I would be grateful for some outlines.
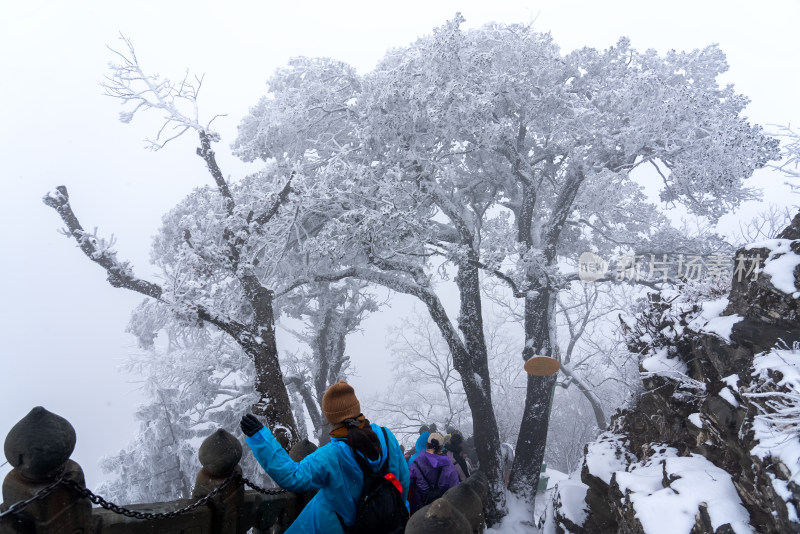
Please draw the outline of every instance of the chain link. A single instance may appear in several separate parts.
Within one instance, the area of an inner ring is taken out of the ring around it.
[[[260,493],[267,495],[277,495],[287,493],[286,489],[268,489],[262,488],[238,473],[234,473],[223,481],[218,487],[196,501],[182,508],[170,512],[158,513],[143,512],[132,510],[108,501],[102,497],[95,494],[89,489],[73,480],[60,478],[40,490],[27,500],[17,502],[9,507],[9,509],[0,513],[0,518],[18,511],[24,508],[29,504],[48,495],[59,485],[64,485],[89,500],[94,504],[118,514],[139,519],[156,520],[172,518],[191,511],[205,504],[233,481],[236,481],[247,486]]]
[[[276,495],[283,494],[288,492],[288,490],[282,489],[265,489],[260,487],[245,477],[241,475],[235,475],[242,483],[254,490],[260,493],[267,495]]]
[[[0,518],[18,511],[22,509],[35,500],[43,498],[53,491],[58,485],[63,485],[71,489],[91,502],[115,513],[129,517],[140,519],[158,520],[171,518],[186,513],[206,504],[212,498],[237,478],[236,473],[225,479],[221,484],[209,493],[196,501],[180,509],[163,513],[156,513],[142,512],[129,509],[108,501],[74,480],[60,478],[38,492],[29,499],[15,503],[7,510],[0,514]]]
[[[10,506],[7,510],[0,512],[0,518],[10,515],[24,508],[31,503],[48,495],[58,486],[64,481],[61,477],[49,485],[43,488],[29,498],[23,501],[19,501]]]
[[[119,514],[129,517],[140,519],[159,520],[172,518],[182,514],[186,513],[204,505],[213,497],[232,482],[237,476],[232,475],[227,478],[217,487],[209,493],[191,504],[177,510],[161,513],[154,513],[135,511],[105,500],[104,498],[95,494],[85,487],[71,480],[65,480],[63,483],[93,503],[113,512]]]

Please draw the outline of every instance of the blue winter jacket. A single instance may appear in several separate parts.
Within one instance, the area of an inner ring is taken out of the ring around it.
[[[421,452],[426,450],[428,438],[430,437],[430,431],[425,431],[420,434],[415,444],[415,452],[409,459],[407,464],[409,468],[420,453]]]
[[[257,460],[274,481],[282,488],[296,492],[319,490],[315,496],[286,531],[287,534],[334,533],[343,533],[337,512],[348,525],[355,523],[356,506],[363,484],[363,475],[349,445],[343,439],[331,438],[329,443],[321,447],[300,462],[293,461],[266,427],[245,440]],[[387,428],[388,446],[380,426],[371,423],[371,427],[380,439],[381,453],[379,459],[367,461],[374,471],[379,469],[387,455],[387,446],[391,451],[389,470],[401,482],[404,500],[408,498],[409,470],[395,437]]]

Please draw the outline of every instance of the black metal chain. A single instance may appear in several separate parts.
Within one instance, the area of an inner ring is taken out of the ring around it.
[[[206,504],[212,498],[232,482],[236,481],[266,495],[278,495],[288,492],[284,489],[263,489],[237,472],[228,477],[216,488],[196,501],[182,508],[170,512],[158,513],[143,512],[132,510],[108,501],[74,480],[60,478],[40,490],[30,498],[13,504],[7,510],[0,513],[0,518],[18,511],[24,508],[29,504],[48,495],[59,485],[64,485],[91,501],[91,502],[115,513],[134,518],[141,519],[156,520],[172,518],[188,512]]]
[[[236,475],[234,476],[244,484],[254,490],[260,493],[267,495],[276,495],[283,494],[288,492],[288,490],[277,488],[279,489],[265,489],[260,487],[245,477],[241,475]]]
[[[31,503],[48,495],[58,486],[64,481],[61,477],[49,485],[43,488],[29,498],[23,501],[19,501],[11,505],[7,510],[0,512],[0,518],[1,518],[14,513],[24,508]]]
[[[105,500],[104,498],[95,494],[90,490],[74,481],[70,480],[64,480],[63,484],[72,489],[95,504],[100,506],[115,513],[134,518],[141,519],[158,520],[172,518],[190,511],[204,505],[214,496],[236,479],[236,475],[234,474],[225,479],[220,485],[210,492],[193,503],[179,509],[173,511],[161,513],[154,513],[135,511]]]

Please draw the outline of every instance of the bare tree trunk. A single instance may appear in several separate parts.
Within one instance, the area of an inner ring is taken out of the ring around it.
[[[308,439],[309,434],[305,419],[305,415],[303,408],[304,403],[300,392],[295,388],[289,387],[288,390],[293,404],[292,405],[293,412],[299,435],[301,439]]]
[[[268,426],[273,432],[275,436],[284,447],[289,447],[299,439],[288,393],[284,384],[283,375],[278,362],[277,353],[271,350],[268,343],[254,343],[244,347],[247,354],[254,359],[256,373],[255,388],[259,398],[252,408],[253,413],[263,416],[266,420]]]
[[[509,489],[530,503],[534,502],[544,456],[549,423],[551,403],[557,374],[544,377],[528,376],[525,406],[519,432],[514,463],[509,484]],[[541,288],[536,295],[525,297],[525,328],[526,342],[523,352],[524,362],[536,355],[550,356],[553,352],[550,336],[550,323],[554,309],[554,299],[549,288]]]
[[[545,452],[552,400],[556,379],[556,374],[542,377],[538,376],[528,376],[526,401],[516,449],[515,459],[509,483],[509,489],[530,503],[534,503]]]
[[[489,506],[487,512],[487,523],[492,524],[502,518],[506,512],[506,506],[503,482],[503,471],[499,433],[491,396],[491,380],[488,365],[488,357],[484,332],[479,274],[477,262],[472,262],[459,266],[456,282],[459,289],[460,299],[459,327],[465,341],[465,354],[457,355],[454,351],[454,366],[461,376],[468,403],[473,414],[474,440],[481,468],[489,480]]]
[[[291,381],[291,385],[300,397],[308,412],[314,427],[314,432],[320,447],[330,441],[330,437],[329,433],[332,429],[332,426],[322,415],[318,404],[314,398],[308,385],[299,383],[300,379],[294,376]]]
[[[563,228],[584,178],[583,170],[579,167],[568,172],[565,182],[552,209],[552,213],[542,240],[543,265],[530,267],[527,276],[530,288],[525,298],[524,325],[526,341],[522,356],[525,361],[536,355],[554,357],[555,341],[552,337],[555,321],[555,305],[558,288],[553,286],[548,273],[557,269],[557,247]],[[528,502],[534,503],[546,445],[550,414],[556,378],[556,374],[545,377],[528,376],[525,407],[519,433],[514,464],[508,488]],[[532,248],[531,220],[527,217],[518,219],[518,238],[523,239],[528,249]],[[526,186],[523,190],[523,205],[535,203],[535,192]]]

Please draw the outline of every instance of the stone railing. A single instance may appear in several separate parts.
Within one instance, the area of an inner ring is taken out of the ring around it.
[[[485,518],[484,514],[488,501],[488,481],[485,474],[480,471],[476,471],[466,480],[458,485],[446,491],[443,497],[417,511],[410,519],[405,530],[405,534],[426,534],[430,533],[443,534],[481,534],[485,528]]]
[[[14,468],[6,477],[2,485],[3,502],[0,506],[0,534],[42,533],[97,534],[125,534],[129,533],[168,534],[184,533],[203,534],[239,534],[254,528],[253,532],[283,532],[296,517],[304,503],[301,496],[282,490],[265,490],[254,485],[244,477],[238,464],[242,454],[242,446],[236,438],[224,430],[217,430],[202,443],[198,453],[201,466],[191,499],[128,506],[124,508],[108,502],[86,489],[82,468],[69,458],[75,446],[76,436],[72,426],[67,420],[38,406],[16,424],[6,437],[4,448],[6,458]],[[258,489],[245,491],[245,485]]]
[[[197,453],[201,464],[191,499],[133,505],[122,507],[107,501],[86,488],[83,471],[77,463],[69,459],[77,440],[74,429],[67,420],[37,406],[10,430],[4,445],[5,456],[14,469],[6,476],[2,486],[3,501],[0,505],[0,534],[56,534],[122,534],[137,533],[160,534],[240,534],[252,530],[255,534],[284,532],[314,494],[297,494],[278,489],[268,490],[256,486],[244,477],[238,464],[242,456],[242,446],[234,436],[221,428],[205,439]],[[488,495],[488,480],[479,470],[461,484],[447,491],[442,498],[423,508],[410,519],[405,532],[412,534],[435,532],[439,534],[481,534],[485,528],[484,512]],[[317,447],[304,439],[288,453],[298,462]]]

